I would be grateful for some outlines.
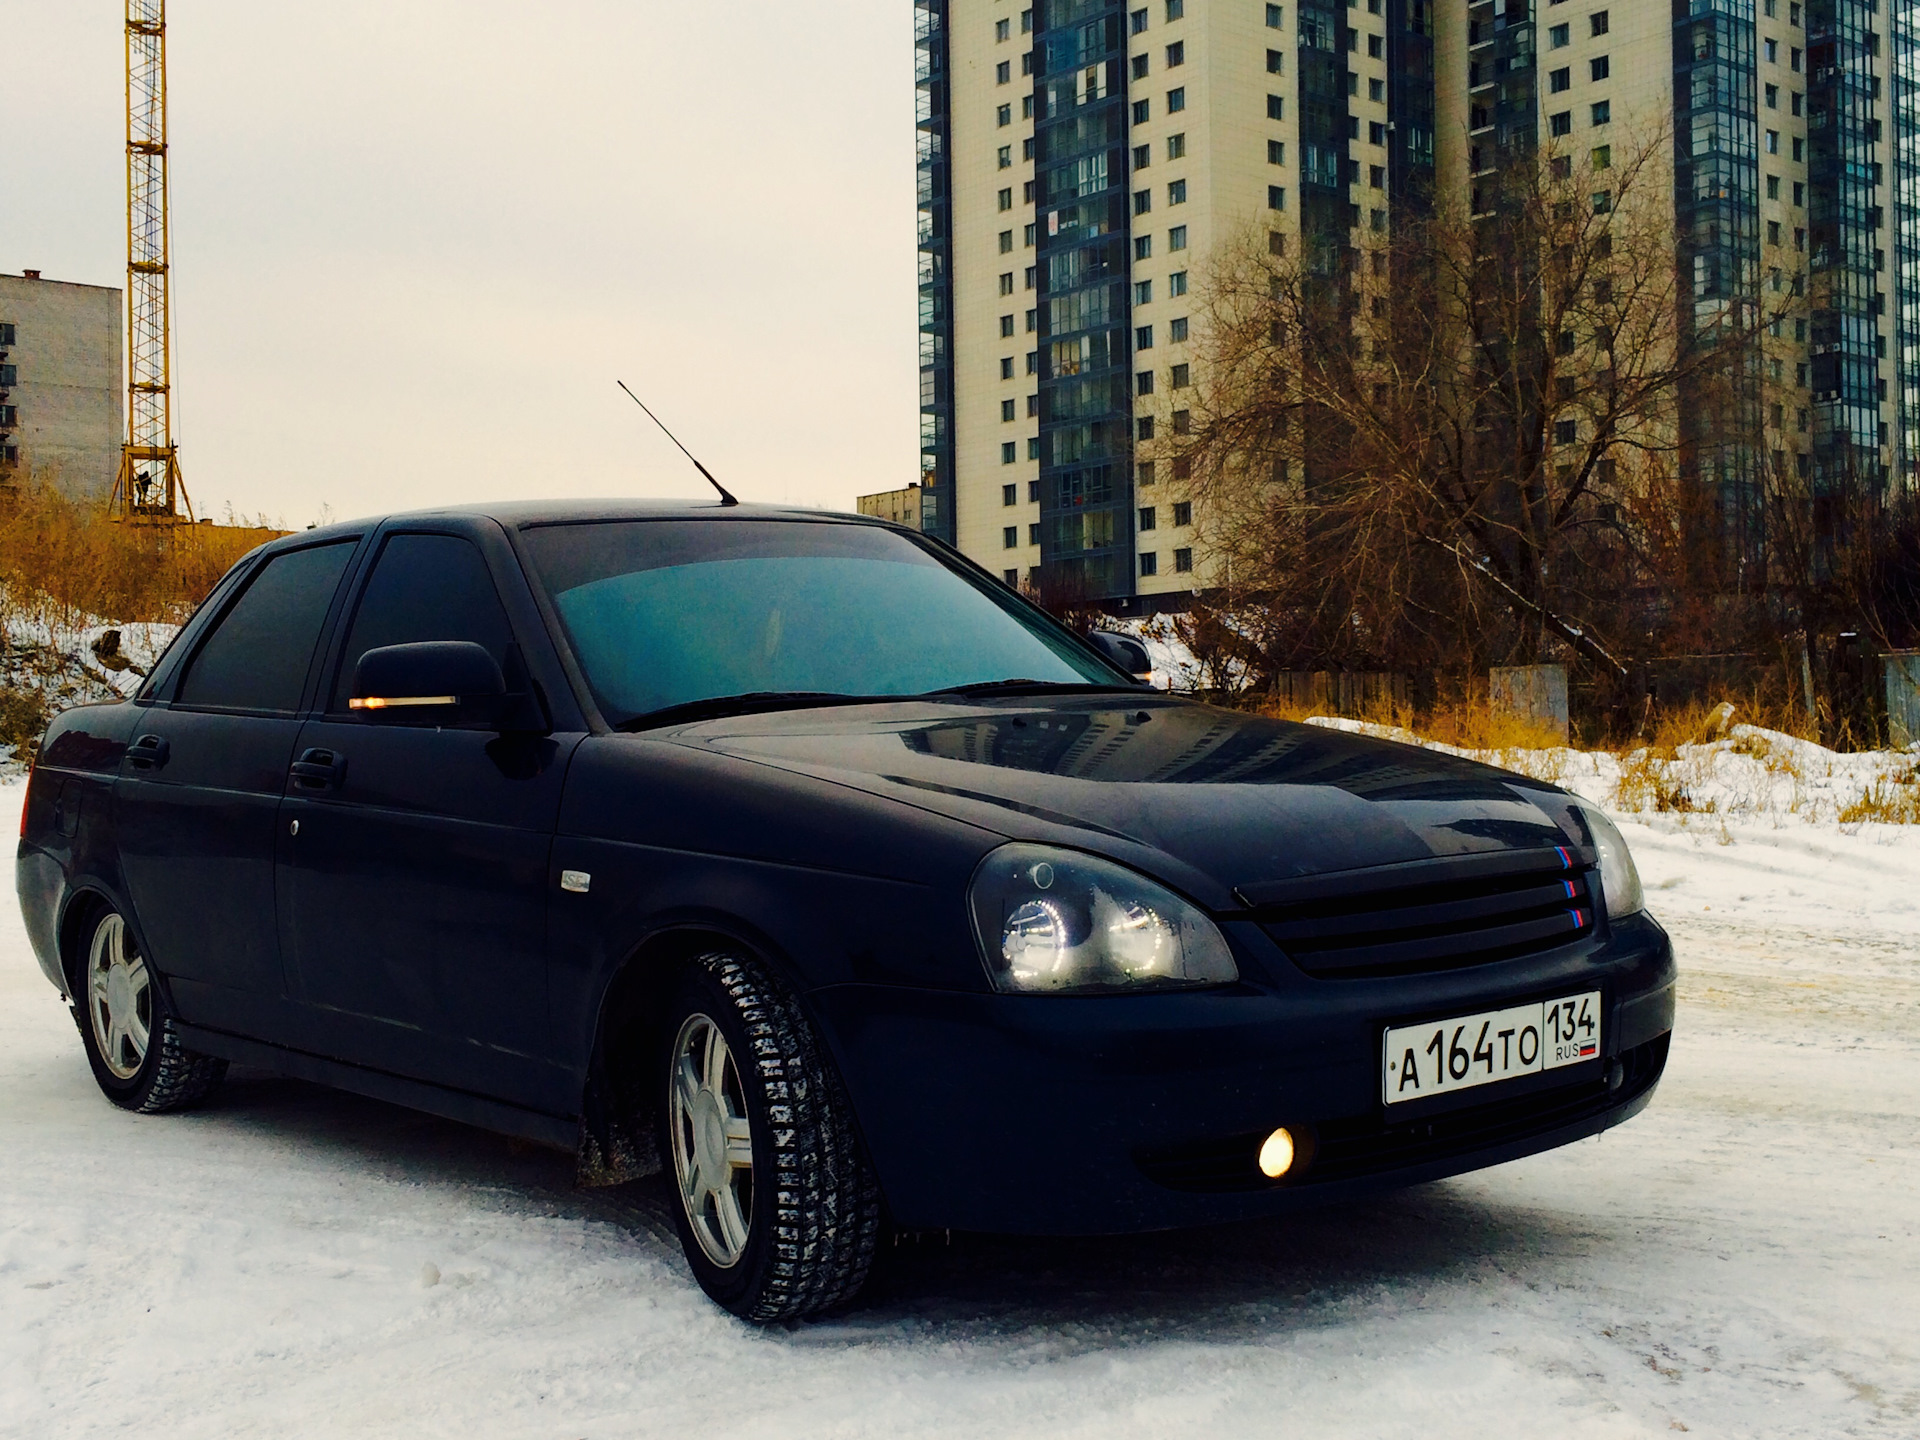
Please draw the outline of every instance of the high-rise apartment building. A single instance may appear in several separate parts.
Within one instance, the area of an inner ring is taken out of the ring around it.
[[[1307,4],[1216,0],[917,0],[922,445],[929,528],[1006,578],[1124,605],[1216,582],[1173,454],[1198,356],[1200,281],[1217,246],[1266,242],[1276,253],[1344,250],[1444,194],[1465,202],[1507,156],[1550,151],[1604,167],[1611,149],[1658,133],[1672,148],[1672,233],[1683,286],[1677,327],[1706,326],[1731,305],[1785,310],[1751,363],[1748,442],[1700,457],[1697,480],[1719,498],[1730,541],[1744,546],[1759,527],[1758,466],[1785,465],[1819,485],[1861,477],[1911,484],[1920,455],[1920,18],[1905,0],[1541,0],[1320,0]]]

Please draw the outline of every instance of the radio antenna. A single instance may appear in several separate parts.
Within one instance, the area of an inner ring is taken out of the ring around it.
[[[718,493],[724,506],[736,506],[740,503],[673,434],[665,425],[623,381],[617,379],[616,383],[643,411],[682,452]]]

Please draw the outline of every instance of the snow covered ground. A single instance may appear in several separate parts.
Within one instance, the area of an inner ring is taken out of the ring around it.
[[[891,1253],[866,1306],[835,1322],[757,1333],[714,1311],[687,1278],[656,1185],[576,1192],[568,1160],[459,1126],[260,1074],[238,1074],[210,1110],[182,1117],[130,1118],[97,1096],[67,1015],[34,967],[11,905],[0,906],[0,1436],[707,1437],[1450,1437],[1920,1436],[1920,831],[1688,814],[1622,819],[1686,973],[1669,1077],[1648,1112],[1624,1128],[1558,1152],[1332,1213],[1196,1233],[1068,1244],[965,1238]],[[0,826],[12,824],[22,787],[0,786]]]

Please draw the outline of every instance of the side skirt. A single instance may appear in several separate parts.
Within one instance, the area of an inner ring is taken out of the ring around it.
[[[392,1075],[379,1071],[197,1026],[181,1024],[177,1027],[184,1045],[202,1053],[436,1115],[454,1121],[571,1152],[579,1149],[580,1123],[463,1092]]]

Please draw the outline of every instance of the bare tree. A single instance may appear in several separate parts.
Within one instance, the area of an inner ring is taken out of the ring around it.
[[[1470,199],[1337,244],[1303,244],[1263,232],[1221,252],[1205,281],[1205,330],[1190,431],[1174,471],[1192,488],[1210,544],[1230,561],[1236,591],[1263,597],[1271,662],[1405,667],[1573,654],[1606,673],[1624,674],[1619,648],[1635,627],[1627,601],[1685,554],[1701,569],[1699,534],[1714,527],[1683,498],[1704,457],[1754,444],[1760,336],[1770,317],[1758,295],[1704,308],[1677,264],[1669,135],[1657,130],[1572,154],[1557,149],[1508,158],[1476,177]]]

